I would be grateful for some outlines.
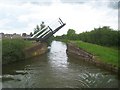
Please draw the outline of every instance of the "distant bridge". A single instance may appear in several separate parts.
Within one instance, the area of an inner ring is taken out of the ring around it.
[[[64,21],[62,21],[59,17],[59,20],[57,22],[57,26],[55,25],[56,26],[54,30],[51,26],[47,26],[43,28],[43,29],[39,31],[30,38],[26,38],[29,40],[34,40],[42,42],[46,41],[48,39],[59,30],[67,24],[62,22]]]

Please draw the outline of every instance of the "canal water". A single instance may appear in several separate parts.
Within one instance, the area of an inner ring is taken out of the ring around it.
[[[2,82],[3,88],[117,88],[118,86],[118,80],[116,75],[112,74],[111,73],[101,69],[74,57],[70,56],[66,54],[66,48],[67,48],[65,43],[57,41],[53,41],[51,44],[51,47],[49,47],[49,51],[45,54],[38,57],[33,58],[29,60],[18,62],[3,67],[3,73]]]

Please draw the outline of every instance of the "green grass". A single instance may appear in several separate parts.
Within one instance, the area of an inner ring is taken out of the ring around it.
[[[118,66],[120,67],[120,65],[118,65],[118,50],[114,48],[106,47],[94,44],[84,42],[80,41],[70,41],[74,43],[79,47],[94,55],[94,57],[95,55],[97,59],[102,61],[103,62],[108,63],[113,65]]]
[[[3,64],[6,63],[13,61],[16,61],[24,59],[24,54],[23,50],[27,47],[29,47],[33,44],[31,43],[33,42],[21,39],[3,39],[2,42],[2,60]]]

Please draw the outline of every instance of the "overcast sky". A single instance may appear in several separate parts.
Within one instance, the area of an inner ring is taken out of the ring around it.
[[[86,31],[90,31],[101,26],[109,26],[112,28],[117,30],[118,28],[118,0],[0,0],[0,32],[7,33],[28,33],[33,32],[33,31],[37,24],[40,24],[43,20],[47,26],[48,25],[52,23],[52,24],[56,23],[58,17],[59,18],[60,17],[66,24],[67,25],[55,34],[58,35],[66,34],[67,30],[70,28],[76,30],[77,33],[80,33]]]

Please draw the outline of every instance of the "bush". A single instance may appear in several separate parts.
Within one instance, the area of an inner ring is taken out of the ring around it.
[[[23,50],[27,45],[28,47],[29,42],[28,44],[29,41],[25,41],[22,39],[3,39],[2,42],[2,62],[3,64],[15,61],[19,61],[24,59],[25,58]]]

